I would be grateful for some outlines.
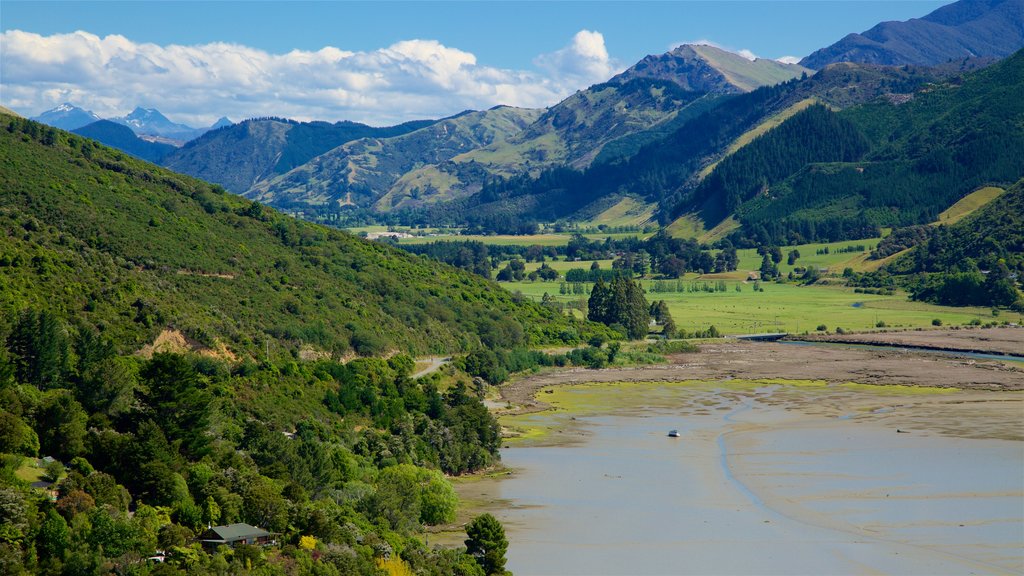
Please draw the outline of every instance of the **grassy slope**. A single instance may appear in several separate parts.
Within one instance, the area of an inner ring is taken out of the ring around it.
[[[8,320],[23,307],[50,307],[65,317],[101,327],[116,341],[133,350],[152,340],[161,329],[173,326],[200,343],[211,346],[219,342],[237,352],[254,353],[270,337],[275,351],[296,350],[304,345],[342,354],[356,347],[371,353],[395,348],[415,353],[450,351],[473,346],[482,331],[525,331],[533,342],[549,341],[568,327],[568,321],[539,307],[518,305],[494,283],[380,244],[363,241],[342,232],[297,221],[229,194],[217,194],[210,185],[158,168],[88,140],[31,122],[4,116],[0,122],[0,190],[0,265],[0,314]]]
[[[963,198],[946,210],[939,214],[938,218],[933,224],[951,225],[956,223],[970,215],[990,202],[1003,194],[1006,190],[996,187],[983,187],[968,195]]]
[[[654,206],[631,197],[625,197],[590,220],[577,223],[583,227],[604,225],[612,227],[619,226],[642,226],[651,222],[654,214]]]
[[[731,52],[705,45],[694,45],[693,49],[727,78],[729,82],[745,91],[749,91],[761,86],[778,84],[799,76],[803,73],[813,73],[809,69],[794,65],[789,65],[768,59],[759,59],[753,61]]]

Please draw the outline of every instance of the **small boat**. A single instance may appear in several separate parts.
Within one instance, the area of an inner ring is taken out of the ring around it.
[[[680,437],[680,434],[678,430],[674,429],[673,429],[669,431],[667,436],[670,437],[675,438]]]

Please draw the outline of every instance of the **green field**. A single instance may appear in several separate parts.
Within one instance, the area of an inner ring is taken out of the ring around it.
[[[905,293],[898,292],[891,296],[859,294],[847,287],[767,283],[762,283],[763,292],[754,292],[752,283],[726,280],[727,291],[714,293],[700,292],[656,293],[651,290],[654,281],[643,280],[648,300],[665,300],[678,327],[690,331],[716,326],[723,334],[740,334],[782,331],[795,333],[812,332],[822,323],[832,332],[838,327],[854,331],[875,330],[877,322],[884,322],[888,328],[903,328],[932,327],[932,319],[941,319],[944,325],[962,325],[976,319],[987,322],[993,319],[989,308],[956,308],[909,301]],[[578,300],[581,296],[559,295],[559,282],[521,282],[501,283],[507,289],[518,292],[539,301],[545,292],[562,302]],[[1017,314],[1004,314],[1000,319],[1020,321]],[[703,284],[703,280],[687,280],[683,282]],[[741,292],[734,291],[737,284],[741,286]]]
[[[468,235],[448,234],[399,239],[399,244],[424,244],[437,241],[477,241],[493,245],[512,245],[529,246],[533,245],[548,246],[566,246],[571,238],[571,233],[546,233],[540,234],[519,236],[513,235]],[[590,240],[604,241],[608,237],[617,240],[632,237],[646,238],[653,233],[630,232],[626,233],[588,233],[583,235]]]
[[[782,247],[783,259],[779,266],[780,271],[784,276],[797,267],[804,268],[808,267],[829,268],[830,272],[841,273],[846,266],[854,267],[855,262],[876,247],[881,238],[859,240],[829,243],[821,243]],[[744,249],[736,251],[739,257],[738,272],[742,273],[742,278],[746,278],[746,272],[759,270],[762,262],[762,256],[758,255],[756,249]],[[787,264],[788,252],[793,249],[799,250],[800,257],[793,266]],[[859,245],[865,246],[864,252],[848,252],[840,253],[836,250]],[[830,254],[817,254],[818,250],[828,246]]]

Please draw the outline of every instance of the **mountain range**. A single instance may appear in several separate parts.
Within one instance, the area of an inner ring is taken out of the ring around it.
[[[525,221],[585,220],[626,197],[651,208],[663,225],[686,219],[677,229],[724,233],[750,222],[766,208],[753,209],[746,192],[716,187],[751,151],[742,151],[756,141],[764,149],[766,134],[800,125],[817,130],[835,122],[816,105],[823,105],[865,138],[855,160],[865,161],[880,153],[882,128],[861,123],[874,101],[901,111],[916,109],[902,104],[924,98],[937,87],[958,86],[964,79],[1024,45],[1024,0],[960,0],[917,20],[883,23],[861,34],[853,34],[804,58],[799,65],[742,56],[708,45],[681,45],[663,54],[650,55],[608,81],[578,91],[548,109],[532,110],[503,107],[379,129],[355,123],[298,122],[274,118],[257,119],[208,131],[177,150],[148,150],[106,126],[88,133],[132,154],[157,161],[174,170],[216,183],[233,192],[305,217],[348,214],[356,218],[427,224],[483,225],[483,229],[521,228]],[[116,120],[151,139],[185,137],[190,127],[175,124],[155,110],[138,109]],[[855,226],[845,220],[843,235],[886,223],[877,213]],[[921,220],[936,207],[930,205],[924,212],[887,219],[902,223]],[[773,174],[766,186],[785,186],[795,174]],[[989,121],[983,116],[962,119],[968,126]],[[805,162],[851,161],[843,155]],[[912,161],[917,152],[889,147]]]
[[[802,66],[818,70],[828,64],[840,62],[855,62],[894,65],[914,64],[933,65],[953,60],[980,56],[1005,57],[1021,48],[1024,43],[1024,0],[961,0],[940,8],[922,18],[901,22],[884,22],[860,34],[850,34],[831,46],[819,50],[799,61]]]
[[[110,118],[106,120],[129,127],[138,136],[176,146],[180,146],[208,131],[231,125],[231,121],[225,117],[219,118],[210,128],[196,128],[171,121],[158,110],[138,107],[125,116]],[[93,112],[68,103],[64,103],[31,119],[67,131],[79,129],[103,119]],[[107,132],[106,127],[93,131],[100,134]],[[111,141],[110,146],[119,147]]]

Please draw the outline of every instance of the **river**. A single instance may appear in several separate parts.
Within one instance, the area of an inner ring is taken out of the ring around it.
[[[725,382],[579,385],[560,387],[544,397],[560,410],[522,417],[510,423],[549,431],[539,445],[505,447],[501,457],[515,475],[474,485],[473,489],[502,504],[493,511],[507,526],[510,542],[507,567],[517,574],[947,574],[1024,572],[1024,400],[1020,393],[939,392],[905,388]],[[679,429],[681,438],[667,438],[669,429]]]

